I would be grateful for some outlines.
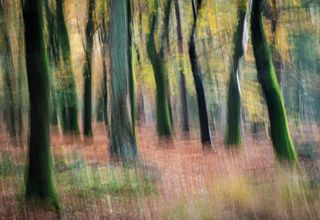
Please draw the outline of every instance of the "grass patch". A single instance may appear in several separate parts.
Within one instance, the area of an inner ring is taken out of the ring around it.
[[[152,195],[157,194],[156,184],[158,176],[152,173],[156,171],[141,167],[128,167],[108,165],[93,165],[87,164],[85,160],[79,154],[70,162],[68,162],[62,158],[56,159],[55,164],[57,184],[60,186],[58,191],[65,192],[72,192],[82,198],[95,197],[102,197],[106,195],[126,197],[141,197],[147,195]]]

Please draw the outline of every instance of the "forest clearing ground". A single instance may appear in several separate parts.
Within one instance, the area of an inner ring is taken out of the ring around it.
[[[63,208],[62,217],[68,219],[79,219],[106,218],[119,219],[136,218],[157,219],[163,217],[172,218],[177,217],[175,212],[173,217],[171,209],[181,211],[183,215],[189,216],[190,212],[200,212],[201,208],[197,207],[196,203],[203,199],[210,200],[210,196],[214,194],[216,202],[223,201],[229,196],[232,200],[232,212],[227,211],[225,206],[217,208],[222,216],[227,212],[226,216],[238,215],[240,211],[248,208],[239,208],[238,199],[241,207],[249,199],[252,203],[253,195],[257,192],[249,190],[245,191],[249,185],[245,183],[250,180],[250,186],[272,184],[278,181],[277,166],[270,140],[265,137],[255,139],[248,135],[242,148],[229,150],[223,145],[223,134],[217,133],[214,138],[214,150],[204,153],[197,133],[193,132],[187,140],[180,133],[171,141],[161,141],[157,138],[155,129],[149,126],[137,128],[140,162],[145,170],[142,175],[149,175],[156,179],[156,186],[158,193],[150,193],[144,190],[144,186],[132,189],[120,181],[129,181],[125,178],[116,183],[123,184],[123,188],[112,189],[106,193],[98,184],[110,183],[105,178],[110,174],[121,177],[123,171],[109,171],[116,168],[109,164],[107,132],[101,123],[95,126],[93,140],[79,140],[71,136],[61,136],[56,130],[52,130],[51,146],[55,162],[56,174],[56,183]],[[0,213],[1,218],[10,219],[35,216],[40,220],[44,217],[53,219],[58,217],[52,213],[45,212],[41,213],[27,212],[21,206],[19,201],[23,190],[23,177],[26,147],[22,148],[10,146],[7,140],[0,145],[2,168],[5,164],[6,158],[12,160],[13,164],[8,162],[9,172],[15,170],[15,175],[0,175],[0,200],[1,204]],[[82,165],[86,167],[84,177],[76,173],[81,170]],[[257,205],[249,203],[249,210]],[[124,189],[129,191],[123,193],[118,191]],[[217,194],[217,190],[222,192],[223,196]],[[83,184],[88,178],[90,183]],[[2,132],[2,140],[6,139]],[[107,171],[106,176],[100,175]],[[85,174],[91,177],[84,178]],[[139,191],[133,196],[135,190]],[[315,161],[319,166],[319,160]],[[73,176],[71,181],[69,176]],[[96,185],[94,181],[98,181]]]

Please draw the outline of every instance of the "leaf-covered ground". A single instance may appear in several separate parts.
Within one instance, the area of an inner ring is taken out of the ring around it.
[[[26,147],[22,148],[10,143],[6,135],[2,133],[0,167],[0,215],[2,219],[54,219],[58,218],[67,219],[271,219],[320,219],[320,177],[318,151],[319,146],[316,133],[320,130],[315,126],[303,126],[302,131],[305,135],[301,137],[301,132],[293,132],[296,140],[301,160],[300,169],[285,168],[276,163],[273,153],[272,146],[263,129],[256,136],[246,135],[244,146],[239,149],[227,149],[224,145],[222,136],[218,131],[214,137],[214,149],[203,151],[202,147],[198,140],[198,134],[193,132],[187,139],[184,135],[177,134],[173,140],[158,140],[153,127],[142,127],[138,129],[138,138],[140,161],[136,167],[124,167],[109,161],[107,133],[101,124],[96,125],[93,141],[68,136],[62,137],[53,127],[52,132],[52,153],[54,161],[56,183],[59,194],[61,210],[59,214],[31,205],[25,205],[23,197],[24,188],[23,184],[26,156]]]

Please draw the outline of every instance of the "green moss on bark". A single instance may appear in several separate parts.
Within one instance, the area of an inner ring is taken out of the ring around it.
[[[158,12],[160,5],[159,0],[155,0],[155,7],[151,15],[150,32],[147,37],[147,52],[150,60],[153,67],[156,84],[156,96],[157,118],[157,129],[159,137],[166,137],[171,136],[173,132],[171,114],[170,104],[168,94],[168,84],[167,73],[164,61],[164,43],[167,36],[168,28],[164,28],[164,33],[162,39],[162,44],[158,53],[155,42],[155,32],[158,19]],[[166,4],[164,17],[165,21],[165,27],[168,27],[166,20],[169,20],[169,14],[172,2],[172,0],[168,0]]]
[[[50,113],[49,108],[50,104],[48,62],[43,29],[43,14],[42,10],[43,6],[43,0],[27,0],[25,3],[23,16],[25,23],[26,58],[28,79],[30,106],[30,127],[29,150],[29,162],[26,185],[26,195],[28,199],[47,201],[56,206],[58,205],[58,200],[53,178],[53,173],[51,156],[50,151],[50,128],[49,130]]]
[[[240,146],[242,144],[241,129],[241,101],[239,79],[239,66],[240,60],[243,54],[243,46],[242,44],[246,12],[239,3],[238,8],[238,20],[237,29],[234,36],[234,52],[232,62],[232,68],[230,76],[228,91],[227,112],[227,130],[225,142],[228,145]]]
[[[280,87],[278,82],[276,76],[269,47],[265,35],[263,27],[262,13],[261,12],[263,0],[253,0],[251,19],[251,32],[254,55],[258,74],[258,80],[262,87],[266,101],[268,110],[271,129],[271,136],[274,148],[277,158],[281,161],[297,161],[297,154],[291,139],[289,131],[285,108],[283,102]]]

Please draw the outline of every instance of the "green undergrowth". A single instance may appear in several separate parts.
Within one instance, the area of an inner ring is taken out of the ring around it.
[[[0,177],[19,176],[23,175],[25,170],[25,166],[23,164],[17,163],[14,160],[10,153],[2,152],[0,155]]]
[[[90,164],[85,161],[80,154],[73,154],[74,159],[68,160],[61,157],[55,157],[56,180],[59,187],[59,191],[62,193],[72,193],[82,198],[98,198],[106,196],[135,197],[140,197],[157,194],[156,183],[158,178],[157,171],[145,166],[132,166],[128,167],[106,164]]]

